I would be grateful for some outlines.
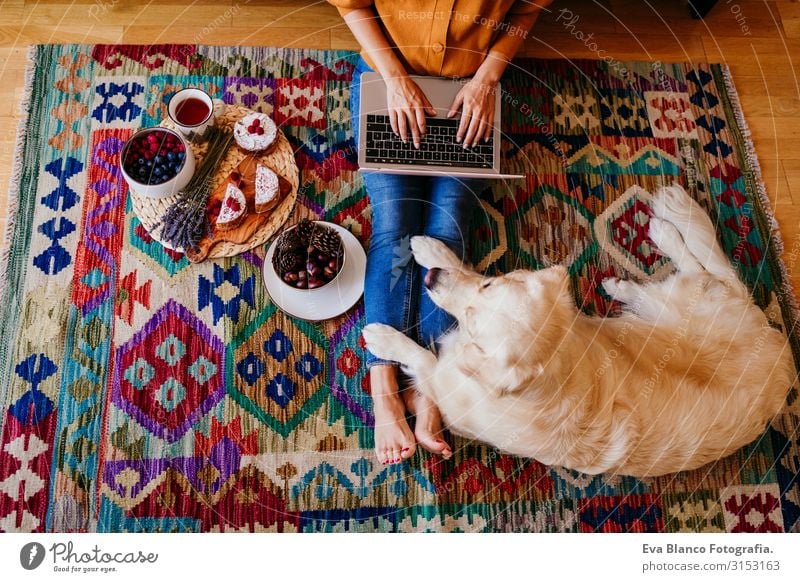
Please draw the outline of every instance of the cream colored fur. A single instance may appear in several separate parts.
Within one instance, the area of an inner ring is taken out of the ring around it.
[[[435,401],[451,431],[489,443],[505,451],[591,474],[612,473],[645,477],[695,468],[727,455],[759,437],[782,406],[796,374],[787,340],[770,326],[719,247],[713,225],[704,211],[678,186],[661,189],[653,198],[654,217],[650,222],[650,238],[675,265],[676,273],[663,281],[643,285],[616,279],[604,280],[604,289],[626,307],[621,318],[586,317],[574,304],[565,268],[558,266],[537,271],[517,271],[488,279],[466,268],[445,245],[434,239],[419,236],[411,240],[415,261],[438,274],[428,291],[434,302],[458,318],[459,328],[444,337],[438,355],[421,347],[395,329],[375,323],[363,329],[368,348],[379,357],[400,362],[413,379],[418,390]]]

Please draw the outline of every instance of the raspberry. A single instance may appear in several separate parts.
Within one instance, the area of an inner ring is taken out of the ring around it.
[[[233,198],[228,198],[226,204],[232,211],[237,212],[241,209],[241,207],[238,201]]]

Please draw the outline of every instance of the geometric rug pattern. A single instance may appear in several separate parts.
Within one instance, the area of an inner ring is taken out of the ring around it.
[[[555,532],[800,531],[798,393],[793,389],[783,410],[757,441],[725,459],[694,471],[645,480],[586,475],[503,454],[480,443],[452,437],[454,456],[448,462],[421,451],[401,464],[385,467],[374,459],[371,405],[362,338],[363,305],[324,323],[309,323],[284,314],[271,303],[261,281],[264,249],[196,265],[153,240],[136,217],[117,162],[124,141],[137,129],[163,120],[169,95],[186,86],[201,86],[215,97],[271,114],[292,144],[300,171],[299,197],[291,222],[307,215],[344,225],[367,247],[371,234],[371,209],[357,165],[349,109],[349,84],[357,54],[334,51],[190,45],[42,45],[32,48],[26,107],[11,192],[15,214],[7,238],[0,302],[0,530],[33,532],[248,531],[551,531]],[[647,237],[650,193],[662,184],[680,183],[702,204],[716,224],[721,244],[773,324],[788,333],[796,357],[795,304],[780,257],[781,248],[728,71],[720,65],[517,60],[504,78],[504,170],[526,175],[524,180],[495,183],[486,190],[468,228],[476,268],[488,273],[561,264],[569,269],[576,301],[587,313],[614,318],[618,308],[600,288],[601,279],[613,275],[640,280],[667,276],[673,268]]]

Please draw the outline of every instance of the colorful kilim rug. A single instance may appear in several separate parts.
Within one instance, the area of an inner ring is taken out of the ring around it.
[[[169,94],[188,85],[201,85],[214,96],[271,113],[293,143],[302,178],[296,216],[316,216],[345,225],[367,246],[370,238],[370,204],[357,169],[347,100],[354,55],[342,52],[181,45],[143,46],[49,45],[34,47],[11,194],[12,211],[2,275],[0,369],[2,416],[0,451],[0,531],[800,531],[798,404],[797,391],[760,440],[726,459],[696,471],[649,480],[592,477],[502,454],[478,443],[454,439],[455,458],[446,462],[421,452],[407,462],[386,468],[374,460],[371,408],[362,341],[363,306],[325,324],[311,324],[284,315],[268,300],[259,275],[264,250],[197,265],[153,242],[135,216],[116,162],[123,142],[135,129],[161,121]],[[670,267],[647,240],[648,197],[659,185],[677,180],[702,202],[717,223],[721,241],[772,322],[791,330],[796,313],[757,164],[727,70],[717,65],[579,62],[522,60],[505,76],[505,168],[526,174],[526,180],[488,188],[470,226],[474,264],[486,272],[561,264],[570,267],[577,302],[589,313],[605,314],[615,309],[598,285],[609,274],[642,279],[666,274]]]

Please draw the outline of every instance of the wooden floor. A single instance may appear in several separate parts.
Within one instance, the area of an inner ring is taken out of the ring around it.
[[[556,58],[581,57],[598,58],[590,49],[600,49],[617,59],[724,62],[730,65],[753,136],[767,187],[785,242],[787,264],[796,289],[800,289],[800,140],[800,0],[721,0],[704,22],[690,20],[683,2],[672,0],[557,0],[536,25],[524,48],[525,55]],[[121,0],[0,0],[0,179],[0,225],[4,230],[7,187],[11,167],[27,45],[37,43],[157,43],[184,42],[230,45],[260,45],[347,49],[357,49],[357,45],[335,10],[325,2],[237,0],[168,0],[164,2],[136,2]],[[588,47],[564,28],[568,12],[579,18],[571,29],[593,34],[598,47]]]

